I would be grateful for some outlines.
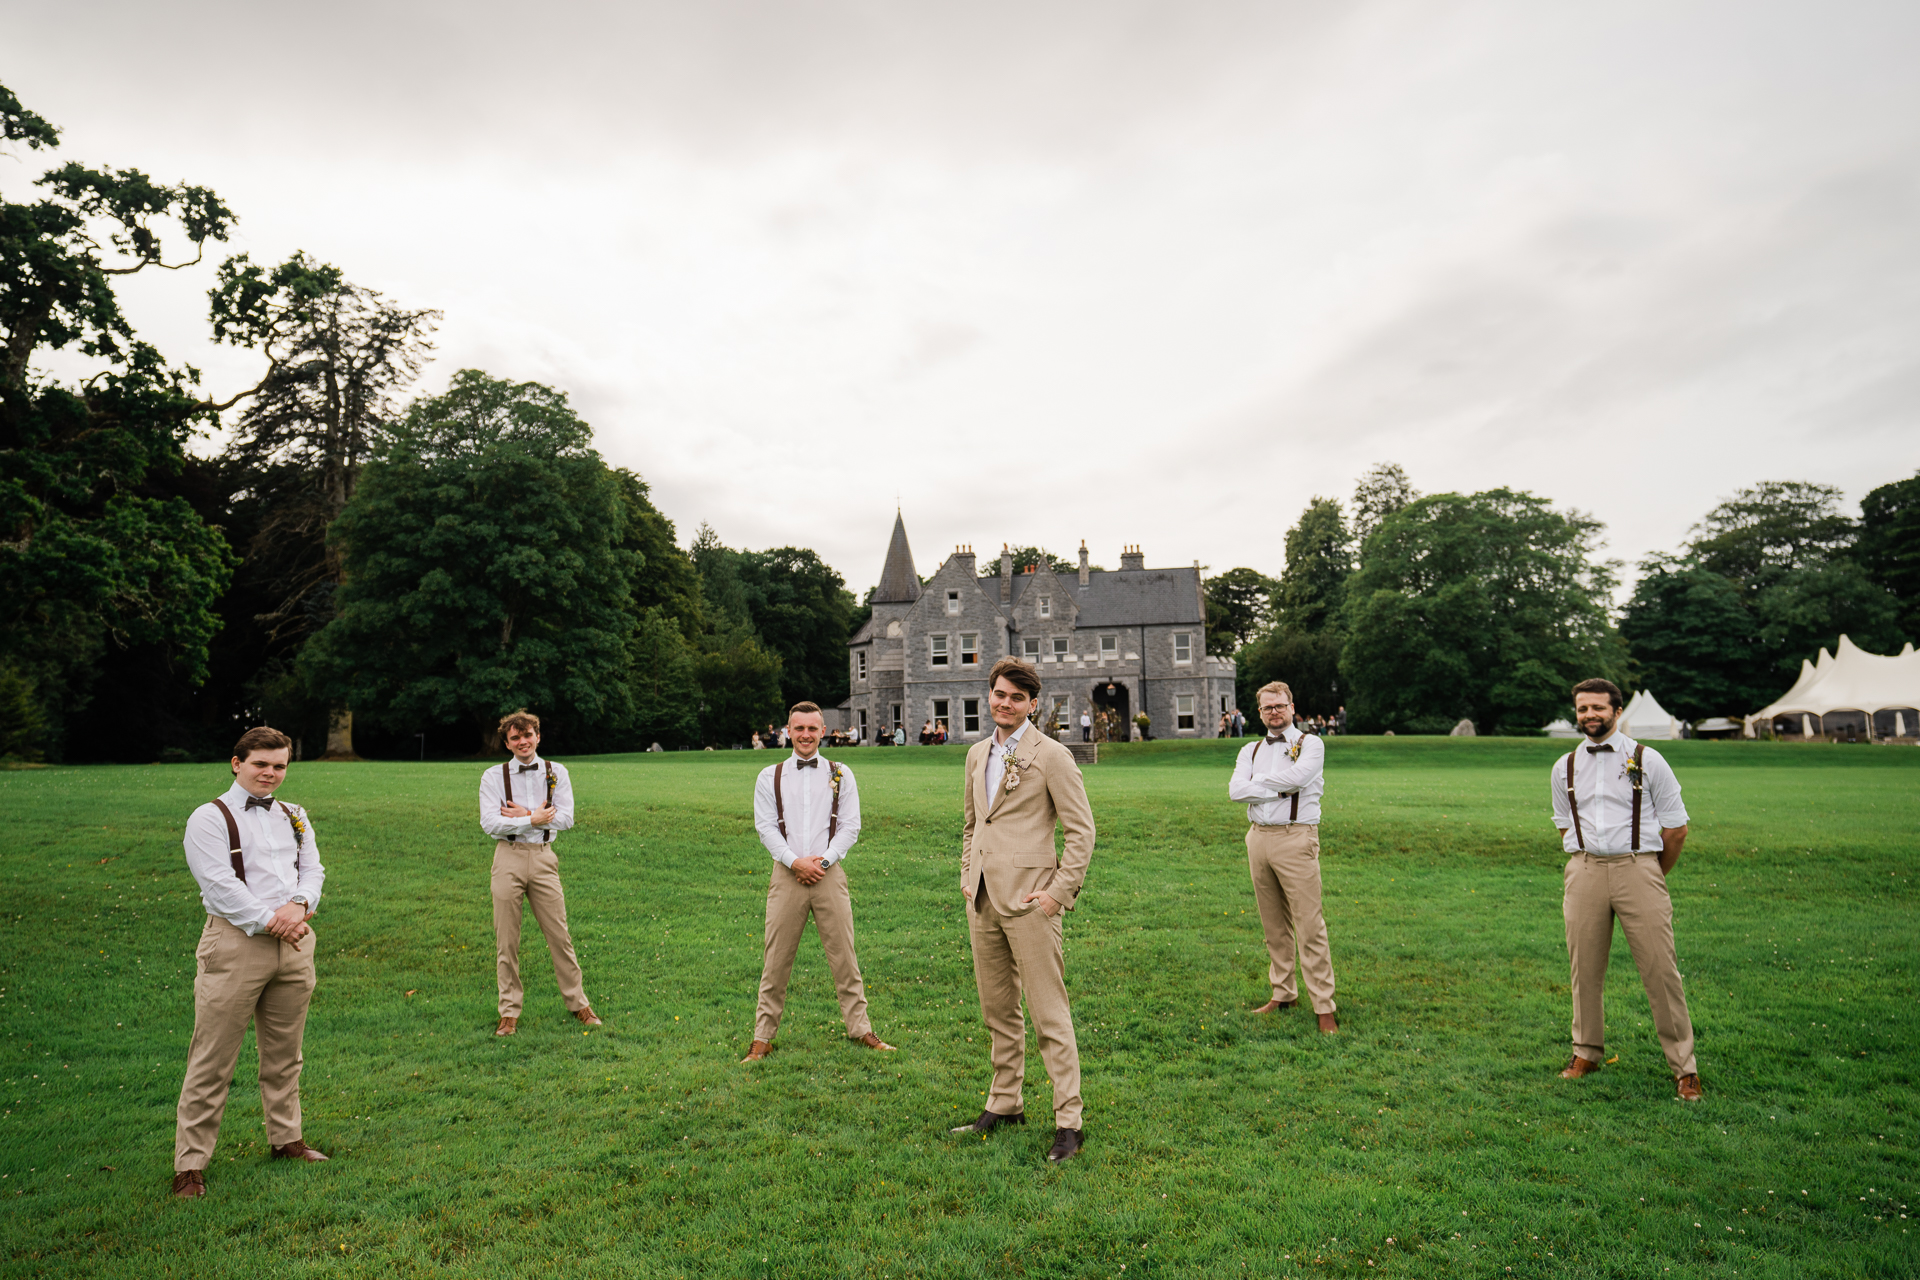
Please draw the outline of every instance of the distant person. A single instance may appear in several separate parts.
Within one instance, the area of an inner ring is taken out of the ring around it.
[[[893,731],[893,744],[896,746],[904,746],[906,743],[906,733],[903,724],[896,724]]]
[[[1064,975],[1062,911],[1073,910],[1087,873],[1097,834],[1082,775],[1069,750],[1031,725],[1042,686],[1034,667],[1008,656],[990,671],[989,709],[997,729],[967,752],[963,798],[961,880],[980,1007],[991,1038],[992,1087],[978,1119],[951,1132],[985,1135],[1004,1124],[1024,1125],[1025,1023],[1020,1009],[1023,992],[1041,1054],[1053,1090],[1054,1140],[1045,1159],[1057,1163],[1074,1157],[1084,1143],[1079,1054]],[[1055,826],[1064,830],[1064,854],[1055,860]]]
[[[255,1029],[263,1112],[272,1158],[319,1162],[329,1158],[304,1142],[300,1091],[304,1030],[314,987],[317,941],[310,927],[325,878],[312,825],[303,808],[277,798],[290,762],[292,739],[268,726],[244,732],[231,753],[234,782],[221,797],[197,808],[186,823],[183,852],[207,914],[196,952],[193,1030],[178,1108],[172,1194],[185,1199],[206,1195],[205,1169],[210,1164],[248,1025]]]
[[[935,745],[945,745],[949,739],[948,727],[945,720],[935,722]]]
[[[1595,677],[1573,687],[1576,724],[1588,741],[1554,764],[1551,774],[1552,813],[1569,859],[1564,872],[1563,911],[1571,969],[1573,1056],[1560,1077],[1573,1080],[1599,1070],[1605,1057],[1603,993],[1615,918],[1619,920],[1649,999],[1653,1020],[1680,1099],[1695,1102],[1703,1096],[1694,1050],[1694,1035],[1678,967],[1667,878],[1680,855],[1689,826],[1676,776],[1661,754],[1629,738],[1617,724],[1625,701],[1617,684]]]
[[[1341,735],[1347,734],[1347,714],[1346,709],[1343,704],[1337,708],[1336,719],[1336,726],[1337,732]]]
[[[1240,750],[1229,789],[1230,800],[1247,804],[1250,825],[1246,838],[1250,871],[1269,958],[1270,999],[1252,1011],[1262,1015],[1297,1006],[1296,959],[1322,1032],[1337,1033],[1334,971],[1322,905],[1322,882],[1318,828],[1324,784],[1324,743],[1305,734],[1293,720],[1290,686],[1276,680],[1257,691],[1257,707],[1268,733]]]
[[[524,902],[530,908],[546,942],[561,996],[574,1019],[587,1027],[603,1025],[590,1006],[567,923],[565,900],[553,844],[555,836],[575,826],[574,796],[565,766],[539,757],[540,718],[523,709],[502,718],[498,728],[514,759],[483,771],[479,787],[480,822],[484,832],[496,840],[491,879],[496,946],[499,1021],[494,1035],[504,1037],[516,1034],[524,997],[520,971],[520,947]]]
[[[926,720],[923,724],[919,734],[919,742],[922,746],[932,744],[934,736],[934,728],[932,720]]]
[[[804,700],[791,708],[788,726],[793,755],[761,770],[754,788],[754,824],[773,862],[766,906],[762,972],[752,1044],[743,1062],[755,1062],[769,1055],[780,1025],[790,976],[807,920],[813,918],[834,980],[847,1036],[873,1050],[894,1051],[873,1032],[855,949],[850,892],[842,864],[857,840],[861,826],[859,797],[851,769],[817,755],[825,721],[818,705]]]
[[[1090,710],[1083,710],[1080,717],[1080,725],[1083,743],[1091,742],[1093,734],[1093,719]]]

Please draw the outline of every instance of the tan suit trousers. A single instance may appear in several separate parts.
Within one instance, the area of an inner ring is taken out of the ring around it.
[[[557,856],[549,843],[498,841],[491,873],[500,1017],[520,1017],[524,1000],[519,957],[522,922],[522,898],[530,907],[548,945],[559,990],[570,1012],[590,1006],[583,988],[583,977],[568,930],[564,894],[559,877]]]
[[[967,912],[975,976],[983,1018],[990,1032],[993,1079],[986,1109],[1002,1115],[1024,1112],[1025,1028],[1021,1005],[1023,991],[1045,1067],[1053,1086],[1055,1125],[1061,1128],[1082,1129],[1081,1069],[1068,994],[1064,982],[1063,911],[1049,917],[1037,906],[1017,915],[1003,915],[990,898],[984,878]]]
[[[1317,824],[1296,823],[1283,826],[1251,826],[1246,837],[1250,871],[1270,961],[1269,976],[1272,998],[1286,1003],[1297,1000],[1295,951],[1315,1013],[1335,1013],[1335,981],[1328,934],[1322,910],[1322,887]]]
[[[1619,920],[1649,999],[1653,1018],[1664,1054],[1675,1077],[1696,1073],[1694,1034],[1677,964],[1670,895],[1656,853],[1603,856],[1576,852],[1565,867],[1563,909],[1571,968],[1573,1050],[1579,1056],[1598,1063],[1605,1058],[1603,994],[1615,918]]]
[[[222,918],[208,916],[196,953],[195,1024],[177,1114],[175,1172],[207,1168],[214,1152],[230,1088],[248,1026],[255,1025],[263,1112],[269,1140],[276,1147],[303,1137],[299,1084],[303,1063],[302,1044],[309,1003],[316,983],[314,957],[318,937],[310,932],[296,948],[263,931],[251,936]]]
[[[766,907],[763,971],[759,992],[754,1039],[772,1043],[780,1025],[790,976],[808,918],[814,920],[835,984],[847,1036],[858,1038],[871,1032],[863,981],[856,955],[850,894],[843,864],[836,863],[812,886],[803,885],[792,870],[777,863],[773,865]]]

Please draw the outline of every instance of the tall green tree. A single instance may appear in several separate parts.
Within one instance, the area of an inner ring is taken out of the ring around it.
[[[1623,611],[1619,626],[1637,667],[1637,683],[1654,691],[1662,704],[1685,720],[1744,715],[1764,705],[1778,692],[1760,644],[1752,608],[1733,581],[1681,556],[1658,555],[1644,562],[1632,596]]]
[[[1840,509],[1842,491],[1832,486],[1800,481],[1768,481],[1739,492],[1715,506],[1691,532],[1688,551],[1701,567],[1730,579],[1749,595],[1759,592],[1793,570],[1820,564],[1850,552],[1857,534],[1856,524]]]
[[[572,411],[563,393],[535,383],[512,383],[464,369],[445,394],[417,400],[385,440],[333,530],[347,569],[336,615],[302,652],[302,664],[315,687],[385,728],[464,720],[491,743],[497,717],[522,705],[537,709],[560,730],[559,738],[608,744],[633,728],[631,583],[642,566],[636,553],[622,547],[626,518],[620,487],[591,445],[591,428]]]
[[[1856,550],[1858,561],[1875,585],[1889,593],[1895,601],[1903,641],[1920,645],[1920,473],[1909,478],[1875,488],[1863,499],[1860,532]]]
[[[626,521],[622,546],[641,557],[641,567],[633,583],[633,603],[637,612],[657,608],[677,624],[684,638],[691,641],[706,629],[699,574],[688,554],[678,546],[675,525],[652,503],[648,483],[636,473],[621,467],[613,473],[624,506]]]
[[[631,686],[633,694],[633,735],[636,745],[657,742],[669,748],[700,743],[702,696],[698,665],[699,656],[684,634],[679,619],[657,604],[643,610],[634,625],[630,642]]]
[[[1273,596],[1273,613],[1277,629],[1297,634],[1316,634],[1337,625],[1353,563],[1350,537],[1339,502],[1315,496],[1285,537],[1286,563]]]
[[[1497,489],[1471,495],[1443,494],[1422,498],[1386,518],[1367,541],[1362,565],[1350,584],[1344,619],[1348,633],[1339,664],[1354,686],[1348,713],[1360,731],[1443,732],[1460,717],[1473,720],[1482,733],[1533,732],[1564,710],[1572,683],[1593,675],[1625,680],[1626,649],[1608,620],[1605,603],[1615,580],[1613,564],[1595,558],[1602,526],[1588,515],[1554,510],[1546,500],[1525,492]]]
[[[224,262],[209,298],[216,340],[267,352],[272,368],[241,415],[227,458],[244,482],[271,475],[275,497],[253,535],[241,576],[270,596],[272,607],[260,618],[268,645],[260,664],[263,671],[281,671],[316,626],[325,624],[344,571],[337,549],[329,549],[325,533],[350,501],[380,425],[396,416],[398,395],[416,379],[431,350],[430,336],[440,312],[398,307],[373,290],[354,284],[338,269],[300,252],[272,270],[257,266],[243,253]],[[326,755],[347,758],[354,756],[351,708],[329,708]]]
[[[1404,469],[1398,463],[1384,462],[1370,467],[1357,482],[1351,509],[1350,529],[1355,542],[1362,546],[1371,534],[1387,517],[1404,508],[1420,497],[1418,490],[1414,489]]]
[[[1266,630],[1272,623],[1272,598],[1278,584],[1275,580],[1250,568],[1237,567],[1205,580],[1204,589],[1207,608],[1207,651],[1215,656],[1229,657]]]
[[[0,529],[0,668],[13,670],[34,692],[48,740],[56,754],[66,718],[89,700],[100,656],[109,647],[150,646],[189,684],[205,680],[208,644],[220,624],[213,606],[229,580],[235,560],[220,534],[180,497],[152,493],[153,483],[181,470],[186,439],[247,393],[217,403],[198,393],[197,371],[168,363],[157,349],[137,338],[115,295],[114,280],[147,271],[186,269],[200,262],[207,242],[225,240],[235,218],[218,196],[202,186],[161,184],[135,169],[89,168],[71,162],[45,172],[24,200],[0,193]],[[57,147],[59,131],[0,85],[0,144],[34,151]],[[65,381],[35,371],[36,361],[53,352],[69,352],[94,368],[91,376]]]

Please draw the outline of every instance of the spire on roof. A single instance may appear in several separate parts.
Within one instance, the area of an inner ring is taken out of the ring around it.
[[[921,592],[901,514],[898,512],[882,574],[873,598],[873,603],[910,603],[917,599]]]

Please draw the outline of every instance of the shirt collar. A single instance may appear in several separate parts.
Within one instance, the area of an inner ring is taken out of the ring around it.
[[[1611,746],[1616,753],[1629,753],[1636,744],[1617,723],[1614,729],[1605,739],[1596,741],[1586,737],[1585,745],[1589,747]]]
[[[819,760],[824,762],[824,757],[818,751],[811,757],[802,758],[796,750],[790,753],[790,761],[797,764],[803,762],[803,760]]]
[[[509,763],[516,772],[523,767],[517,755],[510,757]],[[536,754],[528,764],[537,768],[545,763],[542,757],[536,753]]]
[[[1019,727],[1005,739],[1004,743],[998,741],[996,728],[996,749],[1003,754],[1014,750],[1021,737],[1030,725],[1032,721],[1023,719]]]
[[[236,777],[228,791],[222,798],[229,803],[230,808],[235,802],[243,806],[248,799],[254,798],[252,793],[246,790],[238,781]]]

